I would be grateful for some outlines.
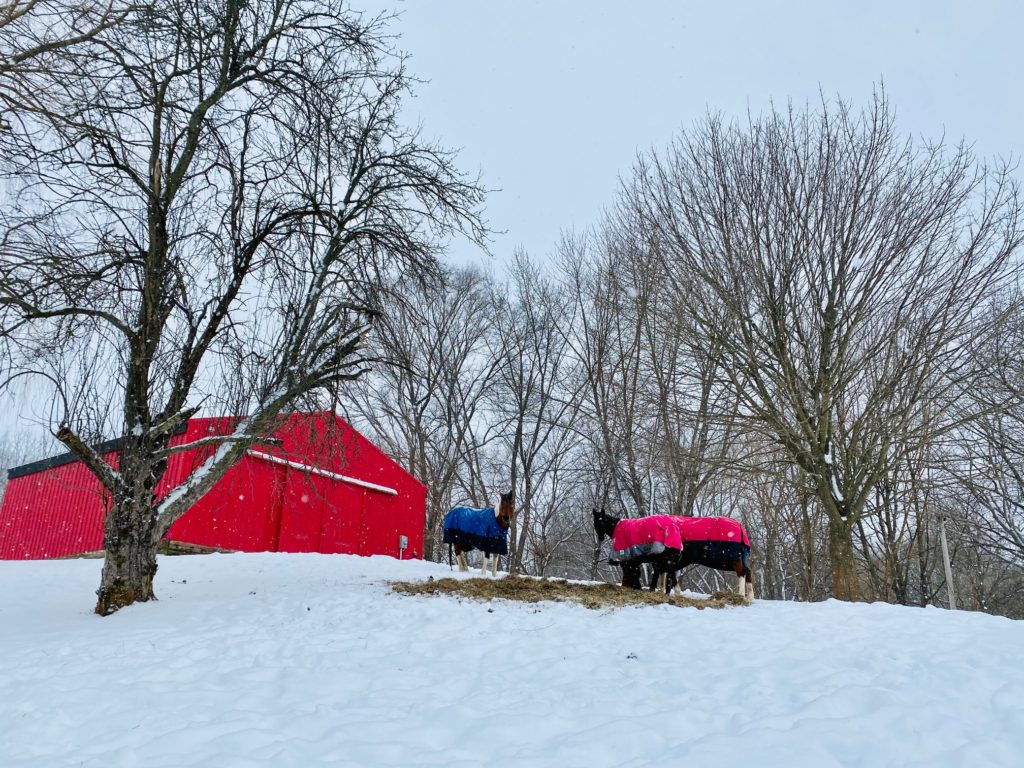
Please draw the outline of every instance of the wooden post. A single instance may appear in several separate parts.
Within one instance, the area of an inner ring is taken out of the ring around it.
[[[957,606],[953,581],[945,527],[945,518],[940,518],[940,532],[941,548],[944,566],[949,606],[950,610],[956,610]]]

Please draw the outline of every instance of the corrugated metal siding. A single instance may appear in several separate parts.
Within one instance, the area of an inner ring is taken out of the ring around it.
[[[334,421],[317,416],[310,435],[310,422],[288,425],[278,433],[284,440],[282,452],[295,460],[396,489],[399,495],[391,496],[335,482],[332,489],[324,489],[327,502],[321,525],[321,552],[345,552],[399,556],[399,535],[405,535],[409,541],[403,557],[421,557],[423,551],[426,487],[360,434],[339,419]]]
[[[283,469],[245,456],[184,516],[173,525],[168,536],[171,540],[242,551],[275,551],[280,504],[280,490],[283,483]]]
[[[107,499],[95,477],[81,463],[71,463],[9,480],[0,512],[0,559],[42,559],[59,557],[102,549],[103,520]],[[104,459],[113,466],[117,465],[117,454],[107,454]]]
[[[324,517],[325,495],[330,493],[334,481],[321,477],[313,476],[293,468],[287,468],[282,505],[280,535],[278,549],[285,552],[321,552],[322,522]]]
[[[361,488],[341,483],[333,483],[332,487],[328,489],[327,500],[323,510],[321,543],[319,551],[326,554],[338,553],[343,554],[384,554],[363,547],[362,536],[366,526],[364,518],[366,499],[372,492]]]
[[[410,539],[404,557],[422,557],[426,487],[344,422],[327,414],[291,416],[277,433],[284,445],[260,447],[260,451],[395,489],[397,497],[247,456],[170,529],[169,538],[183,542],[244,551],[281,551],[399,555],[399,535]],[[0,512],[0,559],[57,557],[102,548],[103,506],[98,483],[78,462],[10,480]],[[181,483],[214,449],[208,447],[173,455],[158,490],[159,497]],[[172,438],[173,445],[182,445],[205,436],[229,432],[233,419],[191,419],[185,432]]]

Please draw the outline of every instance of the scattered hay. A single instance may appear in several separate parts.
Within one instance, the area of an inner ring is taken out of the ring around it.
[[[709,598],[694,598],[682,596],[667,596],[663,593],[631,589],[609,584],[575,583],[560,579],[541,579],[511,575],[500,579],[476,578],[465,579],[443,578],[420,582],[392,582],[392,589],[398,593],[410,595],[450,595],[480,600],[503,599],[532,603],[544,601],[575,602],[591,609],[614,608],[635,605],[650,605],[667,604],[681,607],[714,608],[746,605],[744,599],[734,592],[717,592]]]
[[[161,555],[172,555],[170,556],[221,553],[235,553],[235,550],[178,542],[164,539],[159,543],[157,553]],[[101,549],[92,551],[77,553],[56,558],[61,560],[78,559],[100,559],[105,557],[105,550]]]
[[[225,553],[234,553],[236,550],[194,544],[164,539],[160,543],[158,549],[158,554],[167,555],[185,555],[202,554]]]

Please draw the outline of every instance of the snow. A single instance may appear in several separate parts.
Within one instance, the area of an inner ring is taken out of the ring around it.
[[[845,499],[839,487],[837,479],[833,467],[833,458],[830,442],[826,447],[825,453],[823,458],[825,464],[830,470],[830,487],[833,499],[840,504],[844,503]]]
[[[161,515],[180,499],[194,488],[200,485],[204,480],[233,448],[231,441],[225,441],[220,443],[214,452],[183,482],[167,493],[156,508],[157,515]],[[242,433],[241,427],[235,433]]]
[[[379,557],[259,554],[161,558],[156,588],[160,599],[101,618],[90,613],[100,561],[0,562],[0,760],[4,768],[75,766],[182,768],[190,766],[672,766],[1018,766],[1024,747],[1024,670],[1019,663],[1024,623],[980,614],[873,604],[755,602],[751,607],[701,611],[667,606],[594,611],[570,604],[524,604],[403,596],[389,591],[388,580],[448,576],[447,566]]]
[[[838,503],[842,504],[845,500],[843,495],[838,485],[836,476],[834,472],[830,472],[831,492],[834,500]]]

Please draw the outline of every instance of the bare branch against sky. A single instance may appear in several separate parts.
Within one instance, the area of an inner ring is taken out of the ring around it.
[[[668,0],[652,0],[633,6],[611,1],[525,0],[513,3],[481,3],[465,0],[412,3],[399,0],[368,0],[357,5],[369,12],[396,11],[401,15],[392,26],[421,82],[406,107],[408,121],[422,123],[425,135],[459,148],[463,167],[481,171],[484,185],[494,190],[487,199],[488,220],[497,231],[491,250],[498,265],[508,263],[518,245],[542,262],[555,252],[562,229],[590,227],[614,198],[620,174],[629,170],[637,153],[663,146],[678,129],[691,125],[710,109],[732,119],[792,100],[818,102],[821,94],[862,103],[870,98],[874,84],[883,81],[903,132],[954,141],[966,136],[979,158],[1024,156],[1024,100],[1020,99],[1024,60],[1019,52],[1024,6],[1012,0],[973,4],[917,0],[896,4],[873,0],[846,6],[802,0],[772,7],[752,0],[722,4],[683,4]],[[49,415],[29,401],[4,410],[0,427],[26,429]],[[487,261],[482,252],[462,242],[450,248],[449,258],[463,264]]]
[[[499,189],[488,198],[489,223],[507,233],[494,241],[495,259],[505,265],[518,245],[538,259],[555,253],[561,229],[590,227],[613,198],[620,175],[629,169],[637,153],[663,146],[680,128],[689,127],[710,109],[735,119],[788,101],[820,103],[819,94],[864,103],[871,99],[873,84],[883,81],[903,132],[952,142],[967,137],[979,157],[1024,155],[1023,57],[1019,52],[1024,24],[1024,4],[1011,0],[976,3],[922,0],[894,3],[876,0],[847,4],[798,0],[782,3],[736,0],[725,3],[682,3],[675,0],[649,0],[633,4],[603,0],[520,0],[513,2],[375,0],[367,6],[400,12],[397,26],[417,76],[429,80],[417,89],[418,98],[407,105],[428,132],[457,147],[467,168],[482,170],[486,186]],[[461,246],[451,256],[461,262],[479,260],[479,255]]]

